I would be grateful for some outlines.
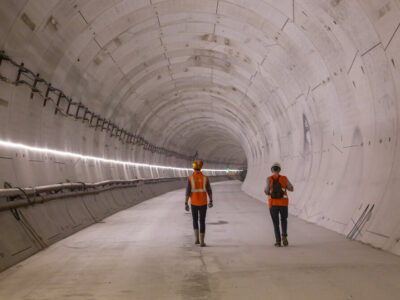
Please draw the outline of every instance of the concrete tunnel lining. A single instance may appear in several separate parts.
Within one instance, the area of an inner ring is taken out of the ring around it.
[[[399,0],[384,1],[272,0],[187,1],[167,0],[163,1],[121,1],[116,3],[89,1],[54,1],[45,5],[43,1],[5,1],[1,7],[0,46],[12,57],[27,64],[77,99],[118,121],[123,126],[143,135],[151,141],[191,155],[197,151],[205,159],[231,165],[247,163],[248,173],[242,190],[259,199],[263,199],[262,191],[271,161],[280,160],[297,191],[291,198],[291,213],[343,234],[348,234],[366,207],[376,205],[358,239],[400,255],[400,220],[396,186],[399,176],[398,138],[400,39]],[[129,147],[78,123],[54,116],[48,109],[28,100],[30,92],[1,83],[0,97],[9,103],[0,108],[0,134],[2,138],[37,145],[123,159],[183,166],[189,162],[150,153],[137,146]],[[67,172],[70,179],[85,180],[133,177],[137,172],[98,166],[87,167],[83,162],[63,161],[64,165],[54,167],[50,161],[41,158],[39,163],[20,158],[11,162],[0,160],[3,167],[2,178],[23,186],[65,179],[63,172]],[[1,74],[11,78],[14,72],[1,65]],[[33,178],[37,169],[46,174],[43,178]],[[8,150],[0,149],[5,157],[14,157]],[[140,177],[152,176],[146,171],[142,171]],[[215,142],[212,147],[201,140]]]

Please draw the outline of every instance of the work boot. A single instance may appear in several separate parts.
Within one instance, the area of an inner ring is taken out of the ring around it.
[[[284,246],[288,246],[288,243],[287,236],[286,235],[282,236],[283,247]]]
[[[197,229],[194,230],[195,240],[195,244],[200,244],[199,235],[199,230]]]
[[[276,247],[281,247],[281,242],[277,242],[273,245]]]
[[[204,241],[205,235],[205,233],[200,233],[200,245],[201,247],[205,247],[206,245]]]

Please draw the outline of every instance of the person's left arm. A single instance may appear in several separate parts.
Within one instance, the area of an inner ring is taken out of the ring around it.
[[[209,179],[209,177],[207,177],[206,188],[207,193],[210,199],[210,202],[211,206],[209,207],[212,207],[213,203],[213,198],[212,191]]]
[[[293,186],[289,180],[288,178],[287,180],[286,187],[288,191],[293,192],[294,191],[294,187]]]

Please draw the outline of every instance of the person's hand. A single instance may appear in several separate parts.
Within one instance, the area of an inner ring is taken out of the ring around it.
[[[185,203],[185,209],[188,213],[189,210],[189,206],[188,203]]]
[[[208,205],[209,208],[212,208],[213,206],[213,201],[210,201]]]

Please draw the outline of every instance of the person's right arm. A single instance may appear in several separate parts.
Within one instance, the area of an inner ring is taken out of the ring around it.
[[[265,195],[267,195],[267,197],[270,193],[269,178],[267,178],[266,182],[266,186],[264,190]]]
[[[189,180],[188,178],[187,183],[185,197],[185,209],[188,210],[188,202],[191,192],[191,185],[189,181]]]

